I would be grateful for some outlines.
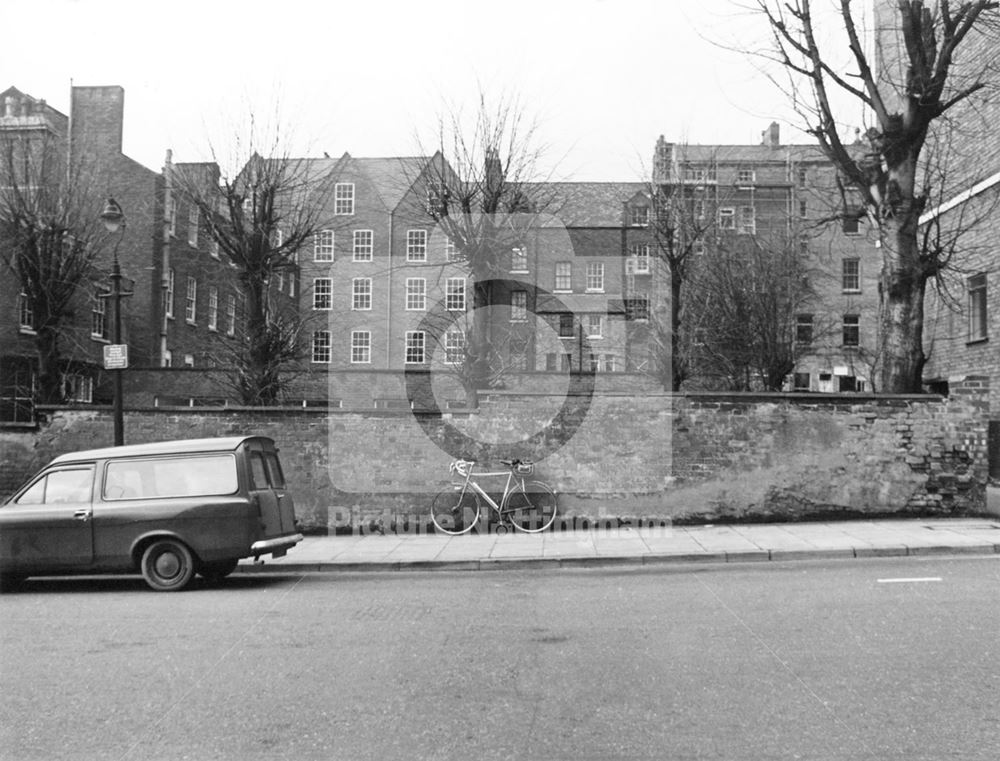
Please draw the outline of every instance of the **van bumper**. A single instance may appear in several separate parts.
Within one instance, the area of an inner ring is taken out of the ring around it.
[[[285,555],[288,549],[303,540],[304,536],[300,533],[288,535],[266,540],[263,540],[253,543],[250,549],[250,554],[256,559],[265,554],[270,554],[274,557],[281,557]]]

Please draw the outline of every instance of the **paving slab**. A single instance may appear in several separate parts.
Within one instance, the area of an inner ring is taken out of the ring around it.
[[[600,528],[542,533],[473,534],[454,536],[440,534],[368,533],[307,538],[281,559],[265,558],[263,565],[241,560],[238,572],[452,570],[485,570],[639,564],[754,562],[903,556],[922,554],[1000,554],[1000,518],[949,519],[943,518],[768,524]]]

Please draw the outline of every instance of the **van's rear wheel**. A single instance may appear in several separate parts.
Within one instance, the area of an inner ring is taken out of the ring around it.
[[[141,562],[141,572],[148,586],[157,591],[179,591],[189,584],[195,573],[195,562],[192,553],[182,542],[172,539],[162,539],[154,542],[147,547],[143,554]]]
[[[238,564],[238,559],[204,563],[198,567],[198,573],[206,580],[212,582],[216,582],[220,581],[232,573],[236,568]]]
[[[0,592],[14,592],[20,589],[27,576],[19,574],[8,573],[0,574]]]

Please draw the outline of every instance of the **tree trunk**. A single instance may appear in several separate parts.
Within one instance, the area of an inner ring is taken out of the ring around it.
[[[63,402],[61,362],[58,344],[59,330],[55,328],[42,326],[38,328],[34,341],[38,364],[38,382],[37,401],[41,403],[56,404]]]
[[[244,391],[244,404],[267,406],[277,403],[280,383],[278,377],[278,368],[274,359],[274,341],[271,335],[263,300],[266,296],[258,283],[247,283],[247,329],[246,366],[244,371],[247,382]]]
[[[927,277],[920,262],[916,212],[912,211],[883,221],[885,248],[879,286],[880,290],[879,322],[881,346],[880,386],[877,390],[884,393],[918,393],[922,391],[922,374],[925,358],[922,347],[924,305]]]
[[[488,387],[491,374],[491,362],[492,348],[490,344],[489,328],[490,308],[492,304],[492,289],[488,274],[473,273],[473,311],[471,328],[466,355],[467,366],[463,374],[467,405],[471,408],[478,408],[479,391]]]
[[[680,339],[681,313],[683,277],[676,266],[671,266],[671,323],[669,327],[671,336],[670,347],[671,381],[671,391],[680,392],[681,386],[687,375],[686,363],[682,356]]]

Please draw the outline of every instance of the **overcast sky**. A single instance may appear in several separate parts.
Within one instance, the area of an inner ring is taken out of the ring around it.
[[[477,92],[517,94],[527,115],[539,122],[538,134],[560,180],[635,180],[647,173],[655,139],[663,133],[669,141],[699,143],[756,143],[772,118],[782,122],[784,142],[809,142],[806,136],[792,128],[780,94],[741,56],[716,47],[711,41],[745,36],[749,45],[761,41],[760,32],[731,0],[507,0],[485,3],[456,0],[266,0],[0,0],[0,90],[12,85],[68,114],[70,85],[122,85],[125,90],[124,152],[152,169],[159,169],[169,147],[176,161],[209,160],[208,139],[219,145],[251,111],[281,122],[298,155],[414,155],[432,139],[439,114],[451,108],[473,109]]]

